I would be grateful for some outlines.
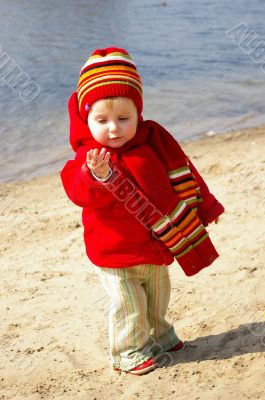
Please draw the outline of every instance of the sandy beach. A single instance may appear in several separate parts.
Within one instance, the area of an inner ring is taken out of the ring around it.
[[[215,195],[223,204],[226,210],[217,225],[213,224],[208,229],[220,256],[214,265],[191,278],[186,277],[176,262],[170,266],[172,290],[168,316],[180,338],[190,344],[189,348],[171,357],[152,373],[141,377],[115,372],[109,369],[107,327],[108,300],[86,256],[82,237],[81,210],[67,199],[62,187],[59,175],[32,179],[26,182],[1,184],[1,314],[0,399],[9,400],[69,399],[82,400],[102,400],[108,398],[123,400],[150,399],[208,400],[265,399],[265,271],[264,267],[265,253],[265,125],[240,131],[210,136],[191,142],[182,143],[185,151],[191,158]]]

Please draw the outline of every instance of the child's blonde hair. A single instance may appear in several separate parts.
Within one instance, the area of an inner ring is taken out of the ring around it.
[[[110,97],[105,99],[106,101],[106,105],[109,109],[114,110],[122,101],[123,97]]]
[[[126,97],[119,96],[117,97],[108,97],[100,100],[104,100],[106,105],[108,109],[113,110],[121,103],[124,99],[131,100],[130,98]],[[92,107],[90,108],[93,108],[93,104]]]

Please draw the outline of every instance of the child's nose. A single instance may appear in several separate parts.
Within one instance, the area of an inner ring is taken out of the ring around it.
[[[109,132],[112,133],[116,133],[118,130],[118,126],[116,122],[115,121],[111,121],[109,124]]]

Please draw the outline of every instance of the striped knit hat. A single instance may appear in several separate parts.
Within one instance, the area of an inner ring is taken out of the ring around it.
[[[127,97],[133,100],[140,116],[141,114],[143,105],[142,100],[142,86],[141,79],[138,73],[134,62],[126,51],[120,48],[111,47],[104,49],[98,49],[94,51],[82,68],[80,72],[80,76],[77,89],[78,97],[79,112],[82,119],[86,122],[89,109],[95,101],[109,97]]]

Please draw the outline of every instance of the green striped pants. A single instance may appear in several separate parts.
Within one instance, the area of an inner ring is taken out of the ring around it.
[[[171,286],[169,277],[168,266],[162,265],[143,264],[131,267],[123,268],[119,268],[93,267],[110,299],[109,314],[109,333],[110,355],[110,365],[114,368],[118,368],[127,371],[141,364],[145,361],[168,350],[177,344],[180,340],[175,333],[173,325],[166,320],[165,317],[169,302]]]

